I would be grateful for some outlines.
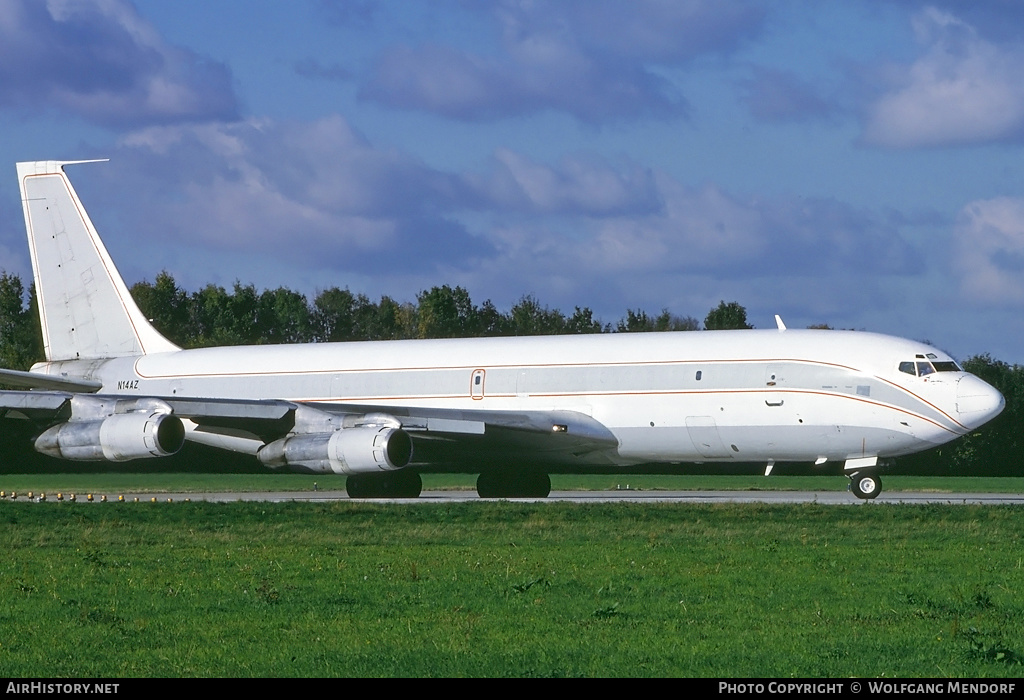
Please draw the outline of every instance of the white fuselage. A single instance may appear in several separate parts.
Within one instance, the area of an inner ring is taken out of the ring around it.
[[[291,400],[365,405],[499,411],[576,411],[601,422],[618,440],[618,448],[603,458],[618,464],[697,462],[815,461],[897,456],[947,442],[992,418],[1003,408],[1003,397],[989,385],[963,371],[943,371],[920,377],[899,371],[899,364],[938,350],[920,343],[863,332],[795,330],[763,330],[337,343],[196,349],[111,359],[84,365],[74,361],[44,364],[35,370],[102,381],[100,393],[146,396]]]

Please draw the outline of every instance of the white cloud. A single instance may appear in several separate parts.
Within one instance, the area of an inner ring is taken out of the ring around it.
[[[923,55],[910,65],[892,68],[888,76],[889,87],[866,111],[863,139],[869,144],[895,148],[931,147],[980,143],[1020,138],[1024,131],[1024,48],[1020,44],[1006,45],[994,44],[980,37],[975,29],[948,13],[928,7],[913,18],[916,37],[926,47]]]
[[[670,303],[683,313],[701,313],[709,298],[741,298],[728,290],[748,290],[745,304],[768,288],[777,296],[794,287],[816,290],[814,302],[868,295],[881,283],[874,275],[912,276],[918,273],[914,251],[883,216],[830,199],[744,199],[717,185],[690,186],[669,175],[625,160],[611,161],[591,153],[577,153],[547,165],[510,149],[500,149],[476,172],[446,172],[431,168],[407,154],[372,145],[338,115],[310,122],[257,122],[156,127],[128,135],[111,155],[112,163],[71,174],[121,268],[134,280],[166,267],[185,288],[237,280],[258,285],[282,283],[309,293],[311,286],[354,284],[355,290],[412,298],[418,290],[437,284],[463,284],[478,301],[489,297],[506,305],[531,292],[547,304],[570,310],[574,304],[617,310],[649,303],[653,312]]]
[[[436,271],[440,265],[464,267],[477,255],[493,252],[487,241],[471,235],[451,215],[464,188],[458,178],[432,169],[404,154],[372,146],[337,115],[310,122],[276,122],[269,120],[149,128],[124,137],[111,157],[111,165],[89,173],[107,183],[99,195],[114,198],[87,205],[102,218],[116,210],[117,235],[143,235],[168,251],[157,259],[175,259],[183,249],[195,251],[195,257],[260,256],[270,265],[322,271],[356,271],[370,275]]]
[[[729,52],[760,30],[765,11],[756,5],[725,3],[709,0],[614,2],[541,1],[537,2],[497,2],[483,8],[488,22],[500,32],[500,45],[491,53],[483,54],[425,41],[420,46],[397,46],[381,54],[360,91],[361,97],[396,108],[427,111],[458,120],[484,121],[550,110],[565,112],[586,123],[618,122],[640,118],[678,118],[688,114],[688,106],[670,81],[652,69],[652,65],[679,65],[700,55]]]
[[[963,209],[954,230],[953,266],[959,276],[961,292],[972,300],[988,304],[1005,305],[1019,305],[1024,303],[1024,199],[1007,197],[972,202]]]
[[[126,0],[5,0],[0,10],[0,106],[37,112],[54,109],[106,126],[135,126],[209,119],[235,119],[238,113],[230,71],[222,64],[166,43]]]
[[[604,216],[615,214],[648,212],[661,207],[660,195],[652,172],[633,163],[625,163],[615,167],[598,158],[587,155],[566,156],[554,167],[539,163],[507,148],[500,148],[495,151],[491,169],[484,175],[466,175],[466,182],[482,196],[483,206],[494,206],[527,213],[532,211],[538,213]]]
[[[663,175],[658,182],[665,201],[664,210],[650,215],[634,217],[617,217],[601,224],[592,244],[579,253],[590,267],[600,270],[636,271],[671,270],[679,272],[712,270],[729,275],[731,269],[748,269],[766,246],[763,213],[757,207],[744,204],[733,199],[714,186],[693,190]]]

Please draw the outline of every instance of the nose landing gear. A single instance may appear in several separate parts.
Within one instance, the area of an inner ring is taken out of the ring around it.
[[[851,482],[850,487],[855,496],[864,500],[871,500],[877,497],[882,489],[882,484],[878,475],[873,473],[865,473],[855,473],[850,475]]]

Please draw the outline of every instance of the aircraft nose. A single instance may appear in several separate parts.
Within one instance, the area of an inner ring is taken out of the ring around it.
[[[976,428],[994,418],[1005,408],[1005,400],[1001,393],[983,380],[971,374],[966,374],[958,380],[957,391],[957,411],[963,424],[971,429]]]

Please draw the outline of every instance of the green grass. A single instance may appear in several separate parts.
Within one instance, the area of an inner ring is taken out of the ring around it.
[[[131,503],[102,506],[0,502],[4,554],[0,568],[0,674],[10,677],[247,676],[714,676],[759,677],[920,676],[1021,677],[1024,673],[1024,520],[1018,507],[870,505],[853,509],[819,506],[464,503],[391,506],[364,503],[294,504]]]
[[[0,474],[0,490],[22,494],[27,492],[53,494],[57,492],[83,494],[90,492],[97,494],[232,491],[241,492],[264,491],[311,491],[315,482],[320,490],[344,490],[345,476],[265,473],[267,474],[182,474],[168,473],[146,474],[71,474]],[[552,475],[552,488],[556,490],[613,490],[625,488],[647,490],[779,490],[846,491],[849,480],[841,476],[801,476],[639,475]],[[884,491],[983,492],[1024,493],[1024,478],[968,477],[924,477],[883,475]],[[424,489],[475,489],[476,475],[456,474],[428,474],[423,477]]]

